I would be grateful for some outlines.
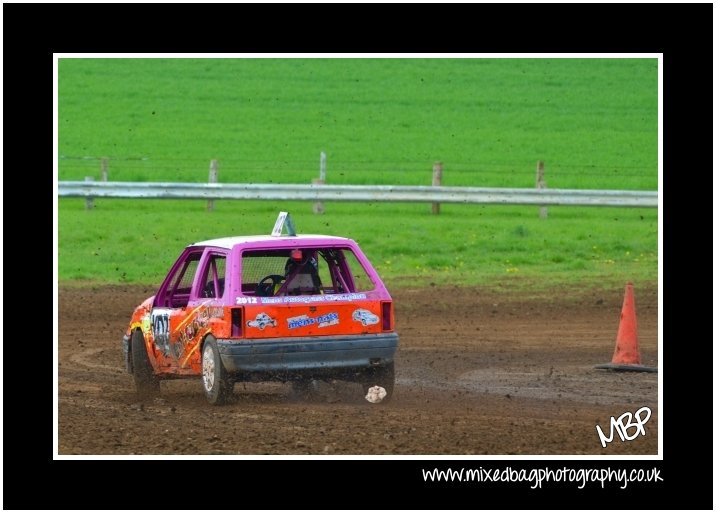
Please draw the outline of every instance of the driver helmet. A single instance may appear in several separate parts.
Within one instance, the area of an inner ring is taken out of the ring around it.
[[[284,275],[286,278],[298,267],[302,265],[301,259],[295,259],[292,257],[287,260],[284,270]],[[312,256],[308,262],[303,268],[304,271],[318,271],[318,263],[316,258]],[[308,266],[313,267],[310,270]]]
[[[306,253],[299,249],[295,249],[291,251],[291,256],[286,260],[286,264],[283,269],[286,279],[296,268],[301,266]],[[310,260],[306,264],[306,266],[310,266],[314,269],[310,269],[310,271],[314,271],[318,272],[318,261],[315,256],[311,256]],[[304,271],[309,271],[308,267],[304,267]]]

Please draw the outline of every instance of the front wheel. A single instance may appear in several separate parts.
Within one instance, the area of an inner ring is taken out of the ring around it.
[[[139,396],[143,398],[150,398],[157,395],[160,390],[160,382],[154,372],[148,357],[144,338],[141,330],[136,330],[132,333],[131,342],[131,351],[133,375],[136,389]]]
[[[395,384],[395,378],[394,361],[384,366],[369,368],[361,380],[364,395],[368,394],[370,388],[374,386],[379,386],[385,389],[386,395],[381,402],[386,403],[390,401],[392,397]]]
[[[227,372],[222,364],[216,341],[212,336],[208,336],[205,342],[202,354],[202,384],[205,395],[209,403],[213,405],[220,405],[225,403],[233,388],[228,376]]]

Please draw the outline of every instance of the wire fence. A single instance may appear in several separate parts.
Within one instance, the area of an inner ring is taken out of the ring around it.
[[[88,175],[99,180],[101,163],[105,159],[111,181],[150,182],[165,181],[195,183],[206,183],[210,158],[183,158],[140,156],[113,156],[105,157],[60,155],[58,164],[60,180],[81,180]],[[574,162],[547,162],[545,178],[551,188],[566,188],[656,190],[658,183],[656,167],[584,163],[575,160]],[[433,162],[429,160],[349,161],[328,158],[327,183],[351,185],[425,185],[430,183]],[[310,183],[311,179],[318,176],[319,158],[312,160],[219,159],[219,183]],[[534,162],[513,163],[503,162],[474,162],[444,161],[443,184],[453,186],[534,187]]]

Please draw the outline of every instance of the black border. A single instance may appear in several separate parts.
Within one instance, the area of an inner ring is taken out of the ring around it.
[[[17,295],[11,272],[6,275],[4,367],[4,509],[286,509],[667,509],[712,509],[711,474],[695,470],[714,451],[704,449],[704,440],[712,439],[711,413],[698,406],[711,403],[713,369],[695,363],[712,362],[712,344],[701,319],[712,319],[698,298],[704,258],[698,242],[685,227],[704,227],[698,194],[691,177],[706,173],[704,153],[712,153],[712,132],[699,118],[712,116],[712,76],[712,6],[708,4],[475,4],[437,5],[421,4],[273,5],[113,4],[3,4],[5,140],[5,244],[35,249],[36,283],[51,284],[51,230],[36,228],[52,217],[52,181],[33,180],[36,193],[27,214],[28,203],[18,191],[31,173],[46,174],[52,167],[52,52],[328,52],[500,52],[647,52],[664,53],[663,169],[664,297],[664,461],[561,461],[425,461],[421,460],[371,461],[52,461],[52,362],[49,336],[28,337],[27,315],[48,316],[50,301],[46,294]],[[572,483],[531,490],[528,485],[425,483],[420,469],[475,466],[520,468],[563,467],[659,468],[664,481],[655,485],[631,484],[625,492],[617,487],[577,489]],[[168,475],[179,488],[196,486],[187,493],[136,493],[137,481]],[[208,502],[205,490],[198,486],[200,475],[222,478]],[[377,477],[386,484],[379,494],[366,493],[366,484]],[[6,264],[12,270],[12,251],[7,251]],[[330,490],[337,501],[327,500],[323,490]],[[696,228],[695,236],[703,239],[705,230]],[[26,307],[18,319],[18,302]],[[15,349],[29,347],[19,356]]]

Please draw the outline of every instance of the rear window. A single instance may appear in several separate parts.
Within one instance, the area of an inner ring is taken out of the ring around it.
[[[350,248],[296,248],[292,249],[244,251],[242,255],[242,294],[268,297],[272,296],[297,295],[336,294],[371,291],[376,287]]]
[[[349,270],[352,275],[354,284],[354,292],[362,292],[369,291],[374,289],[374,284],[363,267],[357,259],[352,251],[349,250],[344,252],[345,259]]]

